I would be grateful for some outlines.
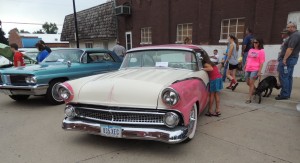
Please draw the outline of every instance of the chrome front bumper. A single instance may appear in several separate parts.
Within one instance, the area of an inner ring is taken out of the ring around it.
[[[152,140],[159,141],[172,144],[181,142],[187,139],[189,132],[189,128],[188,127],[180,126],[173,128],[169,128],[162,126],[145,127],[145,126],[141,127],[137,126],[121,126],[122,130],[122,137],[120,138],[133,139]],[[82,120],[70,118],[65,118],[62,124],[62,128],[65,130],[70,130],[87,132],[91,134],[100,135],[101,135],[101,124],[94,121]]]
[[[5,85],[0,85],[0,93],[3,93],[7,95],[42,95],[46,94],[48,87],[48,85],[44,84],[42,85],[27,86],[23,86]]]

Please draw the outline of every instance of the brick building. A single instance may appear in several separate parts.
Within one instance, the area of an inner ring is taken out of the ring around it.
[[[150,45],[174,43],[182,43],[183,39],[187,36],[192,38],[194,44],[205,44],[216,45],[225,43],[229,33],[235,33],[241,42],[244,36],[245,30],[248,26],[253,30],[255,35],[263,38],[266,44],[281,44],[280,33],[286,25],[289,20],[297,21],[299,30],[300,24],[300,0],[265,0],[261,1],[257,0],[194,0],[116,0],[116,6],[130,6],[130,13],[119,13],[117,17],[118,23],[118,38],[123,45],[128,49],[139,46],[146,45]]]
[[[9,43],[16,43],[19,47],[20,48],[35,48],[35,44],[40,40],[42,40],[50,47],[69,47],[69,42],[65,41],[60,41],[60,34],[36,34],[20,33],[16,30],[18,29],[12,29],[9,33],[9,37],[8,39]]]

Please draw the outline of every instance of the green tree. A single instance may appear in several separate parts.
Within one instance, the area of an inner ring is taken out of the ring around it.
[[[32,32],[35,34],[44,34],[44,31],[41,29],[37,31]]]
[[[0,19],[0,43],[2,43],[8,45],[9,44],[6,38],[5,37],[5,33],[6,32],[2,31],[2,23]]]
[[[56,34],[58,32],[58,28],[56,24],[55,23],[51,23],[45,22],[47,23],[44,23],[42,27],[44,31],[48,34]]]
[[[27,31],[26,31],[23,29],[21,29],[19,33],[31,33]]]

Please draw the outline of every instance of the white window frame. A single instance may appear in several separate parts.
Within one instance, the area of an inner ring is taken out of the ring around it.
[[[126,45],[125,49],[126,47],[126,50],[128,50],[132,48],[132,32],[130,31],[126,32],[125,33]],[[127,36],[128,35],[130,35],[130,42],[128,41]],[[130,45],[130,46],[128,49],[128,45]]]
[[[287,23],[292,22],[292,23],[296,23],[297,25],[297,29],[300,30],[300,11],[296,11],[294,12],[290,12],[288,15]]]
[[[243,26],[245,30],[245,20],[246,21],[245,17],[241,17],[239,18],[234,18],[226,19],[222,19],[221,23],[220,38],[219,43],[226,43],[228,42],[227,38],[222,38],[223,34],[227,34],[229,36],[230,33],[231,35],[230,30],[230,26],[235,26],[236,27],[235,32],[235,36],[237,36],[237,33],[244,34],[244,31],[246,30],[240,31],[238,31],[238,27]],[[244,23],[243,25],[240,25],[238,24],[240,19],[243,19]],[[227,33],[223,33],[223,27],[228,27]],[[228,21],[228,26],[224,26],[223,22],[225,21]],[[236,20],[236,24],[234,25],[231,24],[230,22],[234,20]],[[238,41],[241,42],[243,41],[243,38],[239,38]]]
[[[85,48],[93,48],[93,42],[85,42]],[[91,45],[91,47],[89,46],[86,45]]]
[[[140,44],[143,45],[147,45],[152,44],[152,28],[150,27],[143,27],[145,28],[141,28],[141,40]]]
[[[178,24],[177,27],[176,42],[177,43],[183,43],[185,38],[188,37],[192,40],[193,27],[193,23],[186,23],[184,24]],[[187,30],[185,31],[183,31],[183,28],[185,25]],[[191,34],[189,36],[189,30],[191,30]]]

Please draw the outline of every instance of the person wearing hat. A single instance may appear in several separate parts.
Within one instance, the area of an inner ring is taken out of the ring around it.
[[[289,30],[285,29],[281,32],[281,36],[283,40],[283,42],[287,40],[289,38],[288,31]]]
[[[288,39],[289,38],[288,31],[287,29],[283,29],[283,31],[281,33],[282,43],[280,48],[280,52],[278,54],[278,58],[279,60],[280,53],[284,44]]]

